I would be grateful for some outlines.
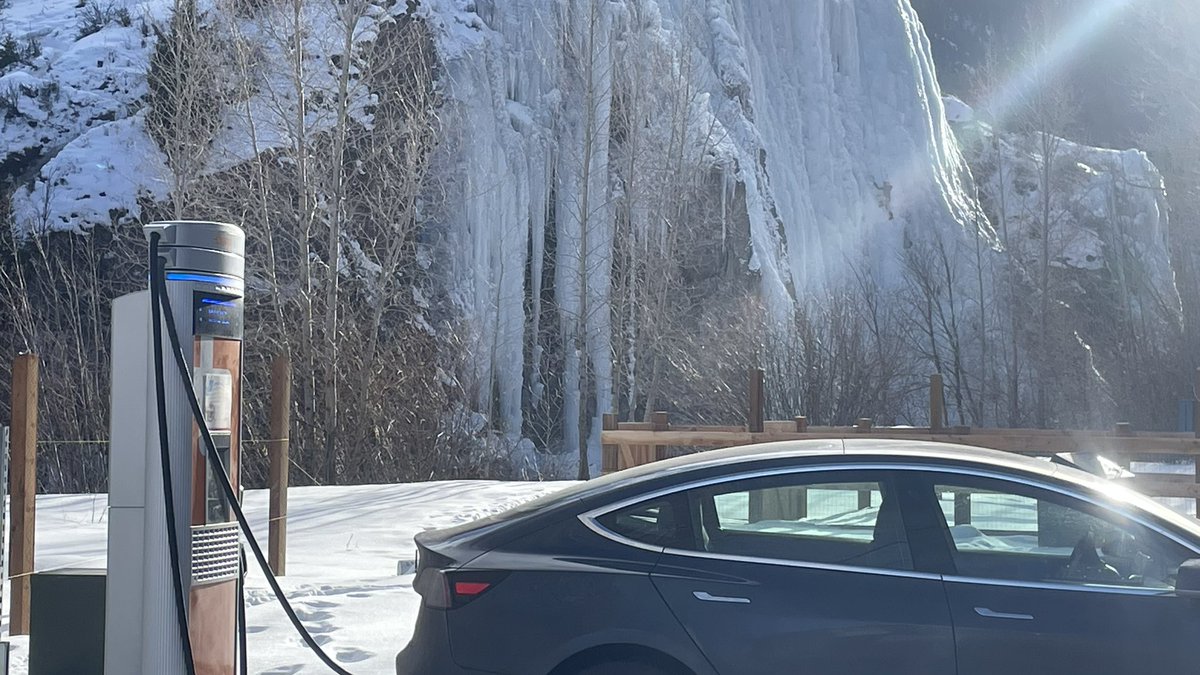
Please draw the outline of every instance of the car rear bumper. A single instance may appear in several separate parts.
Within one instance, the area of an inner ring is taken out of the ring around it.
[[[418,615],[413,635],[407,646],[396,655],[396,675],[483,675],[484,671],[462,668],[452,660],[446,618],[444,611],[422,607]]]

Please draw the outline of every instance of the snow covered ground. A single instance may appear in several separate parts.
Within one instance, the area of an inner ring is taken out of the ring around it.
[[[279,580],[308,627],[327,651],[355,674],[393,672],[395,653],[407,643],[414,625],[419,599],[411,587],[413,575],[397,576],[397,561],[414,559],[413,536],[422,530],[453,525],[496,513],[570,483],[455,481],[372,486],[291,488],[289,495],[289,549],[287,575]],[[106,560],[107,498],[101,495],[39,495],[36,540],[36,570],[68,567],[104,568]],[[328,672],[297,636],[254,564],[250,563],[247,616],[250,672],[280,674]],[[267,492],[261,489],[246,492],[246,510],[259,540],[265,545],[267,532]],[[28,671],[27,638],[13,638],[12,674],[21,675]],[[8,604],[3,611],[3,633],[8,634]]]

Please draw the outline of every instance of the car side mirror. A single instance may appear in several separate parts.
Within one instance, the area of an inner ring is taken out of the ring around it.
[[[1176,588],[1175,592],[1178,597],[1182,597],[1194,599],[1200,599],[1200,559],[1191,559],[1183,563],[1179,568],[1176,579]]]

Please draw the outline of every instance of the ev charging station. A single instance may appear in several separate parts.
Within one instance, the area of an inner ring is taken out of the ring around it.
[[[226,470],[235,492],[238,486],[244,281],[244,233],[237,226],[212,222],[183,221],[150,224],[143,229],[158,260],[151,259],[150,288],[114,300],[112,316],[112,400],[104,670],[107,675],[128,675],[132,673],[234,675],[241,558],[239,531],[220,472]],[[171,327],[153,325],[161,307],[154,306],[158,289],[165,289],[166,308],[174,320],[173,342],[163,336]],[[190,370],[191,382],[186,384],[176,369],[176,345]],[[208,460],[207,436],[222,459],[223,468]],[[191,399],[193,391],[208,430],[199,428]],[[190,650],[194,667],[186,662]]]

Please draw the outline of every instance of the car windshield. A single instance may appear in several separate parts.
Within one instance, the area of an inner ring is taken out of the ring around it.
[[[1200,521],[1182,514],[1176,508],[1172,508],[1151,497],[1128,487],[1111,482],[1093,480],[1089,482],[1093,489],[1110,499],[1117,508],[1128,507],[1142,511],[1165,523],[1180,533],[1189,537],[1193,547],[1200,546]],[[1168,498],[1176,502],[1181,500]]]

